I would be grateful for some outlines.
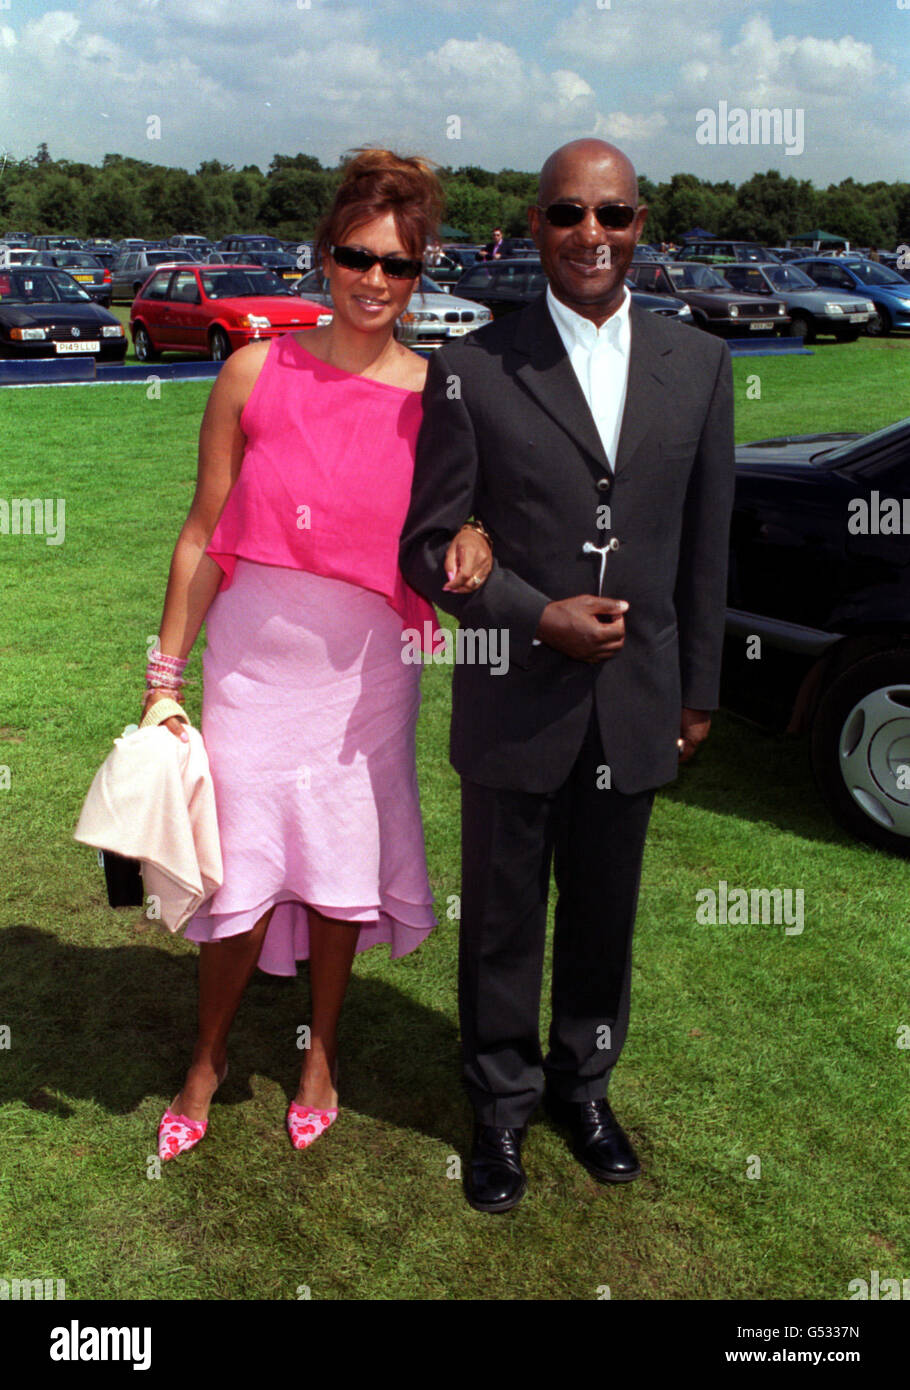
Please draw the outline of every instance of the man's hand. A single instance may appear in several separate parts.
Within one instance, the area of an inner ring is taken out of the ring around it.
[[[681,712],[680,737],[677,741],[679,752],[679,762],[683,764],[690,761],[699,747],[706,739],[710,730],[711,720],[709,712],[684,707]]]
[[[543,611],[536,635],[540,641],[573,658],[595,664],[617,655],[624,644],[624,616],[629,606],[627,602],[608,597],[601,598],[591,595],[581,595],[549,603]],[[597,615],[604,615],[605,620],[601,620]]]
[[[450,542],[444,561],[444,567],[448,577],[447,582],[443,587],[443,591],[463,594],[473,594],[486,581],[492,569],[492,551],[486,540],[475,528],[463,526]]]

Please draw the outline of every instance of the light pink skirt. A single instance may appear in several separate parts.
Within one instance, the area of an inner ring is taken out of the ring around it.
[[[308,905],[325,916],[361,924],[357,952],[387,942],[393,959],[414,950],[435,925],[425,854],[415,761],[415,729],[420,701],[420,667],[402,661],[401,619],[382,596],[343,581],[238,559],[231,587],[216,594],[206,618],[202,730],[214,784],[224,871],[223,886],[189,919],[184,936],[202,943],[248,931],[276,903],[258,963],[267,974],[296,975],[296,961],[309,957]]]

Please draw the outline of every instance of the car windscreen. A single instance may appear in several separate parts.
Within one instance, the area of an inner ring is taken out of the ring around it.
[[[280,250],[280,243],[277,238],[265,237],[244,239],[241,246],[237,248],[247,251],[275,251]]]
[[[267,252],[257,252],[256,254],[265,267],[279,265],[286,266],[291,258],[287,253],[279,251],[269,251]]]
[[[146,258],[149,265],[162,264],[169,262],[173,262],[183,258],[172,251],[158,251],[152,250],[146,252]]]
[[[92,302],[90,297],[73,279],[68,273],[59,270],[29,269],[0,270],[0,307],[13,303],[17,304],[67,302]]]
[[[783,265],[766,268],[766,274],[776,290],[783,291],[815,290],[819,288],[807,274],[796,267]]]
[[[730,285],[723,277],[710,267],[699,264],[671,264],[665,268],[675,288],[690,289],[724,289],[729,291]]]
[[[872,451],[878,452],[893,444],[910,447],[910,418],[906,418],[865,436],[860,440],[853,439],[833,449],[824,451],[825,464],[835,464],[847,457],[858,452],[865,454]],[[817,453],[813,457],[813,462],[821,455]]]
[[[723,274],[729,285],[739,292],[743,291],[762,294],[768,294],[768,289],[764,274],[760,270],[744,265],[724,267]]]
[[[204,273],[203,280],[206,294],[211,299],[223,299],[259,296],[291,295],[291,291],[285,282],[272,272],[264,268],[258,270],[233,268],[229,270],[210,269]]]
[[[873,285],[904,285],[908,283],[896,272],[874,262],[865,260],[858,262],[849,262],[850,268],[864,284]]]
[[[65,269],[74,268],[90,269],[94,270],[104,268],[94,255],[75,253],[69,253],[57,256],[59,268]]]

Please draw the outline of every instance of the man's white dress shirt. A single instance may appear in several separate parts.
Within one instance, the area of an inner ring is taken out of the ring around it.
[[[599,327],[558,300],[549,285],[546,292],[547,304],[598,430],[611,470],[614,470],[626,397],[631,341],[630,308],[631,298],[627,285],[619,308]]]

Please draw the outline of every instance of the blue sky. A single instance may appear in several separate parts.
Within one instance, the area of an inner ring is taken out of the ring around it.
[[[643,173],[658,180],[680,170],[740,182],[758,170],[775,169],[823,185],[851,175],[859,180],[907,178],[910,173],[910,0],[608,0],[249,0],[92,0],[55,6],[36,0],[0,0],[0,149],[22,158],[45,139],[53,156],[97,162],[108,150],[193,170],[202,158],[266,167],[273,153],[304,150],[329,163],[353,145],[383,143],[403,152],[422,152],[444,164],[535,169],[555,146],[580,135],[595,134],[621,145]],[[776,108],[798,114],[805,134],[799,143],[707,144],[696,141],[697,112],[725,108]]]

